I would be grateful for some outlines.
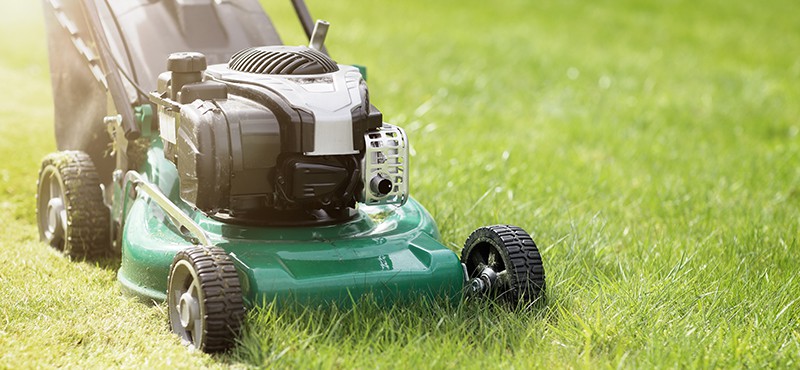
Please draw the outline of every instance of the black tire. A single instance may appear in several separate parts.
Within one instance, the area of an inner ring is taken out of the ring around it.
[[[192,247],[177,253],[171,265],[167,295],[169,318],[171,329],[180,337],[183,344],[208,353],[222,352],[234,346],[240,331],[242,321],[245,313],[240,282],[235,266],[224,250],[217,247]]]
[[[48,154],[42,162],[37,188],[37,221],[41,240],[46,242],[51,246],[74,258],[93,258],[105,255],[110,249],[109,210],[103,201],[103,195],[98,173],[91,159],[86,153],[79,151],[63,151]]]
[[[508,225],[495,225],[476,229],[468,238],[462,251],[461,260],[466,266],[470,279],[477,278],[485,267],[491,267],[498,277],[497,281],[489,295],[499,300],[514,304],[521,300],[531,302],[544,296],[545,288],[545,274],[541,256],[536,245],[530,235],[521,228]]]

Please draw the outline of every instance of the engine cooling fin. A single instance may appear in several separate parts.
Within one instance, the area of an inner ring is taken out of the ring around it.
[[[338,71],[338,66],[331,58],[321,52],[314,49],[302,46],[263,46],[245,49],[234,54],[230,59],[229,68],[236,71],[248,73],[278,75],[308,75],[329,73]]]

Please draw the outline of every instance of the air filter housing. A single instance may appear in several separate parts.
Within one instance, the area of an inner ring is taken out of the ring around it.
[[[229,69],[246,73],[280,75],[308,75],[329,73],[338,71],[338,66],[331,58],[319,51],[303,46],[262,46],[243,50],[233,55],[229,63]]]

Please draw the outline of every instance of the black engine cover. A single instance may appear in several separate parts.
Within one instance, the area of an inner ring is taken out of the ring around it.
[[[359,162],[355,156],[333,156],[309,157],[298,155],[288,155],[281,159],[282,164],[277,173],[276,182],[279,196],[276,206],[290,209],[297,208],[340,208],[354,205],[357,187],[360,182]]]
[[[239,219],[261,219],[264,214],[309,212],[323,210],[329,214],[346,213],[346,208],[354,207],[363,187],[361,163],[365,152],[364,133],[382,126],[382,114],[370,103],[366,84],[354,66],[340,67],[324,54],[304,47],[282,47],[271,46],[248,49],[236,54],[228,65],[216,65],[206,68],[203,56],[196,53],[178,53],[170,56],[169,71],[159,76],[159,89],[152,99],[159,105],[159,121],[165,156],[175,163],[180,177],[180,197],[208,215],[226,214]]]

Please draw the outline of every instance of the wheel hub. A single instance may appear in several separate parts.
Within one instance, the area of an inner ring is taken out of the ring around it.
[[[194,324],[194,321],[199,318],[199,305],[197,300],[192,296],[190,292],[185,292],[180,298],[179,304],[177,308],[180,316],[180,322],[182,327],[186,330],[191,330],[191,328]]]
[[[64,235],[64,219],[63,214],[65,210],[62,199],[57,197],[50,199],[47,205],[47,223],[45,231],[45,235],[48,241],[52,243],[55,240]]]
[[[480,273],[478,277],[471,279],[470,284],[471,289],[473,294],[481,294],[489,292],[496,283],[498,279],[498,274],[490,267],[486,266],[482,268]]]

